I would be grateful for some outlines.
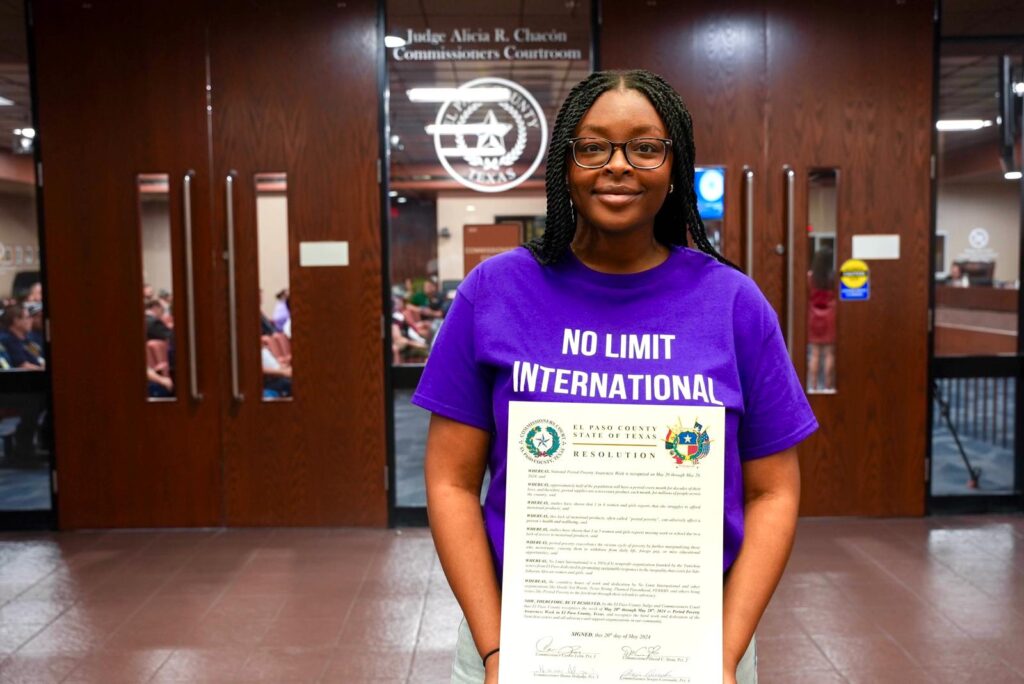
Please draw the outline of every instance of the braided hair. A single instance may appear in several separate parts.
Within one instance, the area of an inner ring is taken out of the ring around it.
[[[651,103],[667,127],[673,150],[671,176],[678,191],[667,196],[654,221],[654,238],[665,245],[687,245],[687,231],[696,247],[721,262],[736,267],[714,249],[707,236],[705,227],[698,211],[694,181],[695,150],[691,117],[677,92],[661,77],[645,70],[603,71],[593,73],[573,88],[557,114],[547,156],[545,181],[547,200],[546,228],[543,234],[524,244],[538,262],[546,265],[558,262],[567,252],[576,232],[575,212],[571,204],[567,180],[570,146],[569,141],[583,117],[601,94],[617,88],[635,90],[643,94]]]

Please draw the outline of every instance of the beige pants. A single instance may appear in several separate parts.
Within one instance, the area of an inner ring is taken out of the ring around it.
[[[483,684],[485,672],[467,623],[464,619],[460,623],[451,680],[451,684]],[[737,684],[757,684],[756,655],[756,648],[755,639],[752,639],[737,668],[736,678]]]

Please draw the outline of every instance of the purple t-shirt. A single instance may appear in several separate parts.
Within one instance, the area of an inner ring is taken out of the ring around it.
[[[412,402],[430,411],[492,433],[489,457],[491,479],[484,505],[485,524],[500,579],[503,560],[508,406],[509,400],[725,406],[726,411],[724,533],[724,571],[733,564],[743,540],[743,495],[741,462],[777,453],[804,439],[818,428],[785,346],[776,315],[752,279],[700,252],[675,246],[666,261],[649,270],[631,274],[606,274],[589,269],[570,252],[558,264],[541,267],[524,247],[482,261],[464,280],[439,332]]]

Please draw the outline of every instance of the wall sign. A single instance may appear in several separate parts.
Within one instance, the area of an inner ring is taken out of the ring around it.
[[[870,273],[868,265],[864,261],[856,259],[847,259],[840,268],[840,300],[867,301],[870,297]]]
[[[998,253],[990,247],[990,234],[984,227],[973,227],[968,234],[968,247],[959,254],[957,258],[958,261],[981,262],[992,262],[997,259]]]
[[[502,78],[486,77],[470,81],[458,88],[453,96],[441,105],[433,125],[426,128],[433,135],[435,150],[442,165],[451,177],[467,188],[486,193],[502,192],[518,186],[532,175],[542,161],[547,147],[548,127],[543,111],[534,96],[517,83]],[[496,87],[508,89],[508,100],[492,101],[491,97],[474,98],[473,92],[478,88],[492,94]],[[529,167],[515,166],[520,159],[526,159]]]
[[[578,47],[570,46],[571,40],[568,31],[555,28],[506,27],[474,28],[461,27],[448,30],[438,30],[430,28],[419,30],[410,28],[396,33],[406,44],[392,49],[391,56],[396,61],[483,61],[580,60],[585,59],[583,50]]]

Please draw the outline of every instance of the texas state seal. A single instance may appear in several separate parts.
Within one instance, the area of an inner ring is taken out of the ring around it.
[[[692,429],[685,429],[682,425],[681,421],[677,421],[675,426],[669,427],[665,440],[665,448],[678,465],[699,463],[710,451],[711,440],[706,431],[699,422],[695,421]]]

